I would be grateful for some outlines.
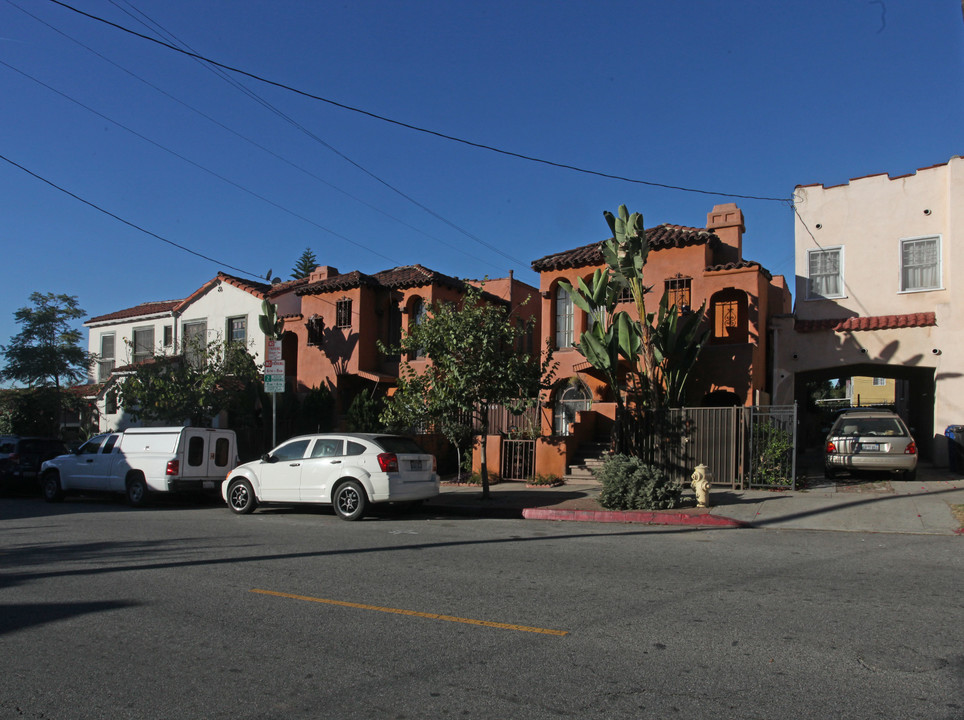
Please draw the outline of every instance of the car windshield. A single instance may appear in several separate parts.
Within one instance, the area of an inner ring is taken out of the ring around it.
[[[421,449],[415,441],[407,437],[401,436],[379,436],[374,441],[386,451],[398,454],[425,454],[425,451]]]
[[[902,436],[906,434],[900,421],[895,418],[847,418],[841,423],[837,434],[847,436],[851,435],[864,436]]]

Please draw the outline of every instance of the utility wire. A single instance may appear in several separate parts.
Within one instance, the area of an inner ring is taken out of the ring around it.
[[[90,107],[0,59],[0,64],[83,108],[89,112],[123,129],[142,140],[154,146],[232,186],[272,206],[361,249],[365,250],[396,265],[398,261],[370,247],[343,235],[287,208],[247,188],[166,147]]]
[[[335,191],[347,197],[395,222],[436,242],[457,251],[474,260],[496,269],[501,269],[489,261],[472,255],[459,247],[420,229],[331,183],[304,167],[284,157],[253,139],[238,132],[197,108],[183,101],[128,69],[115,62],[82,42],[58,29],[10,0],[5,0],[11,5],[38,22],[154,90],[228,132]],[[235,85],[244,92],[257,99],[248,89],[232,80],[229,76],[219,72],[219,76]],[[204,67],[211,69],[207,64],[199,63]]]
[[[793,202],[788,198],[770,197],[705,190],[627,177],[536,157],[503,149],[414,125],[317,95],[236,67],[231,66],[140,33],[113,22],[78,9],[59,0],[48,1],[88,18],[182,54],[281,89],[346,110],[417,132],[515,158],[581,173],[629,183],[693,193],[716,196],[783,203]]]
[[[256,102],[275,114],[309,137],[376,181],[435,218],[491,251],[516,264],[521,268],[528,270],[529,264],[506,253],[498,247],[485,241],[427,206],[380,177],[343,153],[246,87],[220,74],[221,77],[232,84]],[[176,51],[207,65],[230,70],[231,68],[210,60],[190,49],[185,49],[120,26],[115,26],[127,32]],[[181,42],[165,29],[165,34],[176,41]],[[146,15],[137,10],[154,25],[160,26]],[[242,72],[241,74],[257,79],[257,76]],[[132,17],[130,13],[122,8],[117,9]],[[145,22],[133,18],[137,21],[146,26]],[[101,20],[110,25],[115,25],[105,20]],[[99,20],[95,15],[89,17]],[[75,9],[65,5],[69,9]]]
[[[188,247],[172,241],[123,218],[109,211],[65,188],[45,178],[1,154],[0,159],[17,168],[55,189],[104,214],[132,228],[188,253],[203,259],[231,269],[248,276],[264,280],[261,275],[236,267],[217,259],[203,254]]]

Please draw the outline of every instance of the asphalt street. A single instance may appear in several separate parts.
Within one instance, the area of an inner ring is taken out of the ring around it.
[[[964,566],[958,537],[754,529],[727,530],[452,517],[425,512],[399,516],[383,513],[348,524],[324,509],[273,508],[238,518],[221,505],[171,501],[140,512],[111,499],[72,499],[58,506],[20,497],[0,501],[0,718],[559,718],[964,718],[964,605],[959,586]]]

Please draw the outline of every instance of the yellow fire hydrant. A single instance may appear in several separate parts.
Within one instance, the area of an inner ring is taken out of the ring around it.
[[[695,491],[698,508],[709,508],[709,494],[712,478],[712,474],[704,464],[699,464],[691,476],[691,485]]]

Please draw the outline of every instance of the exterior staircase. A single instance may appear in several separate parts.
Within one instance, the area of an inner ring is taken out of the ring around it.
[[[564,482],[593,483],[599,484],[592,472],[603,464],[610,449],[610,440],[603,440],[584,444],[579,447],[573,463],[568,466],[567,473],[564,478]]]

